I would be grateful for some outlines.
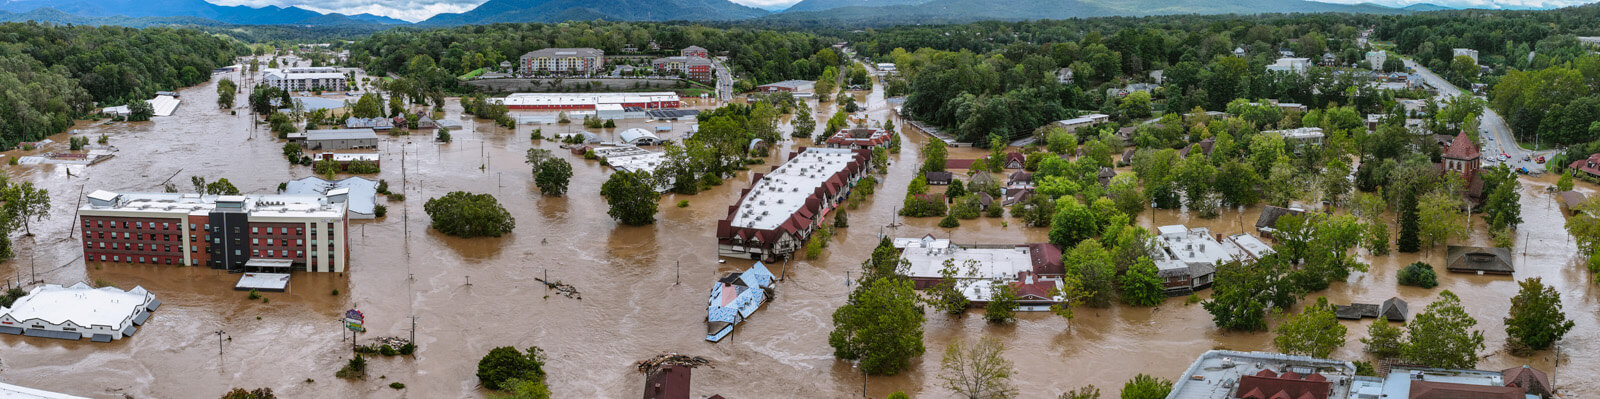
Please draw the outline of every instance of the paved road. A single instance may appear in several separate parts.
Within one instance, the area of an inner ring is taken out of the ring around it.
[[[1486,107],[1480,121],[1479,133],[1484,142],[1482,150],[1486,165],[1491,165],[1496,163],[1488,161],[1489,157],[1504,154],[1508,156],[1506,163],[1514,169],[1524,167],[1539,174],[1545,171],[1544,165],[1531,161],[1523,161],[1524,157],[1536,158],[1542,155],[1549,157],[1557,151],[1549,150],[1534,151],[1522,148],[1517,142],[1505,120],[1493,110]],[[1405,65],[1410,68],[1428,84],[1438,89],[1437,99],[1441,102],[1451,97],[1463,95],[1463,91],[1428,69],[1408,59],[1403,59]]]
[[[732,100],[733,94],[733,80],[731,74],[728,69],[720,59],[713,59],[714,69],[717,76],[716,91],[716,95],[719,101],[724,102],[728,102]]]

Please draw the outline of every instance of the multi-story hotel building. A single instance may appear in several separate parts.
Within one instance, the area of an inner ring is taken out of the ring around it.
[[[166,193],[120,193],[98,190],[88,195],[88,202],[79,209],[82,229],[83,253],[86,261],[198,266],[203,265],[232,272],[244,271],[250,261],[267,260],[256,264],[292,264],[294,268],[311,272],[344,272],[349,260],[348,219],[346,213],[347,189],[331,190],[326,196],[308,195],[209,195]]]
[[[527,53],[520,58],[520,74],[529,75],[541,72],[550,73],[591,73],[599,71],[604,66],[604,52],[598,49],[590,48],[546,48]]]
[[[676,56],[655,59],[652,64],[658,71],[668,73],[680,73],[692,80],[702,82],[709,82],[713,80],[713,63],[708,59],[703,57],[685,56]]]
[[[300,68],[268,69],[264,71],[264,79],[267,85],[289,91],[331,90],[332,91],[346,90],[347,76],[333,67],[302,67]]]

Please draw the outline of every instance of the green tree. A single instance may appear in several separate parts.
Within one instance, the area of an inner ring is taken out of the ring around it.
[[[237,85],[229,78],[224,78],[219,81],[217,89],[218,97],[217,103],[220,108],[228,109],[234,106],[237,89]]]
[[[1151,94],[1147,91],[1136,91],[1123,98],[1119,107],[1125,117],[1132,118],[1146,118],[1151,116]]]
[[[351,116],[358,118],[374,118],[383,116],[383,100],[379,95],[371,93],[364,93],[357,101],[352,109]]]
[[[1069,391],[1063,393],[1056,398],[1058,399],[1100,399],[1100,390],[1093,385],[1085,385],[1085,386]]]
[[[1424,288],[1433,288],[1437,286],[1437,276],[1432,266],[1424,262],[1419,261],[1411,264],[1405,267],[1398,273],[1397,280],[1400,285],[1414,286]]]
[[[21,221],[27,236],[32,236],[31,229],[31,221],[40,221],[49,216],[50,207],[48,190],[35,187],[32,182],[11,183],[0,190],[0,197],[5,201],[4,208],[7,218],[13,221],[11,225],[14,230],[15,221]]]
[[[1055,204],[1055,213],[1048,236],[1052,243],[1064,247],[1071,247],[1098,234],[1100,229],[1091,210],[1082,204],[1075,197],[1065,196],[1058,199]]]
[[[1458,55],[1453,58],[1450,63],[1450,73],[1453,81],[1458,84],[1463,85],[1469,84],[1476,81],[1480,71],[1480,69],[1476,62],[1470,57],[1463,55]]]
[[[1468,237],[1463,201],[1460,197],[1445,190],[1435,190],[1420,198],[1417,207],[1418,221],[1420,228],[1418,236],[1429,247],[1446,244],[1452,240],[1464,239]]]
[[[1117,207],[1122,213],[1135,217],[1143,212],[1151,201],[1143,189],[1139,186],[1138,175],[1131,173],[1124,173],[1113,177],[1107,189],[1107,195],[1112,198]]]
[[[1319,297],[1317,303],[1307,306],[1301,313],[1290,316],[1279,326],[1273,342],[1284,353],[1322,358],[1327,358],[1335,349],[1344,346],[1347,330],[1335,316],[1334,310],[1325,297]]]
[[[476,375],[483,386],[491,390],[500,390],[512,387],[505,384],[511,380],[534,381],[543,384],[547,375],[543,369],[545,362],[545,357],[542,350],[537,347],[530,347],[526,353],[509,346],[503,346],[492,349],[479,361]]]
[[[1539,277],[1525,279],[1519,282],[1519,293],[1511,299],[1511,307],[1505,322],[1508,342],[1513,349],[1538,350],[1547,349],[1560,339],[1575,326],[1575,322],[1567,319],[1563,311],[1559,292],[1552,287],[1544,285]]]
[[[1470,369],[1476,366],[1478,359],[1477,351],[1484,348],[1484,337],[1480,331],[1471,330],[1477,323],[1464,308],[1456,295],[1448,290],[1440,292],[1439,299],[1427,306],[1426,310],[1414,318],[1407,326],[1408,341],[1404,348],[1403,354],[1409,361],[1429,367],[1463,369]]]
[[[220,399],[275,399],[277,398],[270,388],[260,388],[248,391],[242,388],[235,388],[220,397]]]
[[[802,101],[797,108],[796,116],[790,121],[793,127],[792,138],[811,138],[816,128],[816,122],[813,117],[811,107]]]
[[[940,271],[941,278],[936,285],[924,291],[927,305],[934,309],[950,315],[962,315],[969,306],[969,300],[961,290],[967,283],[956,278],[961,274],[962,267],[971,271],[967,274],[976,274],[979,263],[975,260],[968,260],[960,266],[956,265],[954,259],[946,259]]]
[[[942,386],[961,397],[969,399],[1005,399],[1015,397],[1019,392],[1010,380],[1015,371],[1014,365],[1003,356],[1004,346],[994,337],[983,337],[975,344],[969,345],[959,341],[953,341],[947,346],[941,362],[941,370],[938,375]]]
[[[967,195],[967,192],[961,180],[956,179],[952,179],[945,191],[945,197],[948,199],[954,199],[963,197]]]
[[[1421,243],[1420,234],[1420,218],[1418,210],[1418,198],[1414,193],[1409,192],[1401,199],[1399,211],[1400,225],[1399,238],[1397,244],[1398,252],[1407,253],[1414,253],[1420,250]]]
[[[548,387],[543,379],[535,380],[520,378],[513,378],[505,381],[500,384],[505,389],[504,393],[491,392],[488,396],[493,399],[548,399],[552,397]]]
[[[939,221],[938,226],[942,228],[951,229],[955,228],[960,226],[960,223],[953,213],[948,215],[947,215]]]
[[[1150,376],[1141,373],[1125,384],[1121,392],[1120,399],[1164,399],[1169,395],[1173,387],[1173,382],[1168,380]]]
[[[1063,264],[1068,266],[1066,272],[1073,280],[1077,280],[1078,284],[1064,284],[1082,298],[1083,303],[1096,307],[1105,307],[1110,305],[1117,290],[1116,265],[1112,254],[1097,240],[1084,240],[1067,250],[1064,245]]]
[[[936,139],[929,139],[922,149],[923,163],[922,171],[945,171],[946,159],[948,155],[947,145],[942,140]]]
[[[240,195],[240,190],[225,178],[221,178],[216,181],[208,183],[205,186],[206,194],[215,195]]]
[[[992,284],[989,288],[991,294],[990,299],[985,308],[984,318],[991,323],[1001,324],[1010,322],[1015,320],[1015,313],[1019,305],[1014,287],[1007,283],[1001,282]]]
[[[1558,180],[1556,186],[1558,192],[1572,191],[1574,186],[1574,173],[1571,169],[1562,174]]]
[[[648,171],[620,171],[615,173],[602,185],[601,194],[611,206],[607,214],[626,225],[639,226],[654,223],[660,194],[656,189],[657,183]]]
[[[923,325],[925,320],[922,310],[917,304],[917,295],[909,279],[880,277],[873,280],[864,281],[846,303],[833,313],[834,330],[829,334],[829,345],[834,348],[835,357],[847,360],[860,360],[860,366],[867,374],[892,375],[910,367],[910,359],[924,354]]]
[[[149,121],[154,114],[153,106],[148,101],[134,101],[127,106],[129,111],[127,118],[128,121]]]
[[[1121,278],[1121,297],[1124,302],[1136,306],[1155,306],[1160,304],[1167,298],[1163,279],[1157,275],[1158,270],[1152,261],[1147,257],[1140,257],[1137,262],[1130,266]]]
[[[1406,330],[1398,327],[1391,326],[1386,319],[1379,317],[1370,324],[1368,331],[1368,337],[1360,339],[1365,345],[1364,350],[1379,358],[1384,359],[1399,357],[1404,353],[1406,344],[1403,338]]]
[[[512,231],[515,226],[515,218],[490,194],[475,194],[462,191],[455,191],[438,198],[432,198],[425,202],[424,209],[432,220],[431,227],[444,234],[463,238],[484,237],[499,237]]]

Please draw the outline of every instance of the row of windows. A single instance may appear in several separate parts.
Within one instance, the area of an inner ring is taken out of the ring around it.
[[[146,251],[146,244],[139,244],[111,242],[108,249],[107,242],[101,242],[85,242],[85,249],[88,250],[98,247],[100,249],[123,250],[131,250]],[[162,245],[150,244],[147,250],[154,251],[174,252],[173,245]],[[190,246],[192,252],[197,252],[197,247]],[[177,250],[181,252],[181,244]]]
[[[163,234],[158,236],[157,234],[148,234],[148,240],[155,241],[173,241],[174,235]],[[126,239],[147,240],[147,235],[142,233],[136,234],[124,232],[120,234],[122,239]],[[86,240],[91,238],[106,239],[108,235],[104,232],[95,233],[85,232],[84,237]],[[117,232],[110,232],[110,238],[115,239],[119,238]],[[193,236],[191,236],[191,241],[194,241]]]
[[[159,257],[108,255],[98,255],[98,260],[103,261],[156,264],[165,264],[170,265],[177,264],[181,265],[183,263],[181,258],[167,257]],[[199,261],[191,258],[190,265],[198,265]]]
[[[111,220],[109,228],[138,229],[147,229],[172,230],[172,223],[168,222],[163,222],[158,225],[157,222],[147,222],[138,221],[134,222],[122,221],[119,227],[119,222]],[[93,221],[93,227],[90,220],[84,220],[84,226],[86,229],[91,227],[106,228],[107,224],[105,220],[99,220]]]
[[[274,227],[268,227],[264,228],[258,227],[251,227],[251,234],[263,234],[270,235],[274,234]],[[280,227],[275,230],[280,234],[285,235],[289,234],[287,227]],[[304,235],[304,228],[295,228],[295,234],[300,235]]]
[[[265,250],[265,257],[289,257],[291,251],[285,250],[279,251],[271,250]],[[305,257],[305,251],[294,251],[294,257],[298,258]],[[263,252],[262,250],[252,250],[252,257],[261,257]],[[316,252],[312,250],[312,256],[315,256]]]

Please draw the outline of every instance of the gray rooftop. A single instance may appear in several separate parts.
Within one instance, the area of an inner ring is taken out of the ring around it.
[[[281,194],[294,195],[323,196],[333,194],[340,190],[347,190],[346,206],[352,218],[370,217],[374,215],[376,190],[377,182],[372,180],[360,177],[350,177],[335,181],[330,181],[316,177],[307,177],[286,183],[285,189]]]
[[[306,132],[307,141],[330,140],[370,139],[376,140],[378,135],[371,129],[327,129],[325,130],[311,130]]]

